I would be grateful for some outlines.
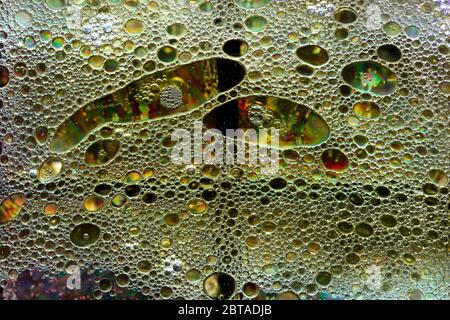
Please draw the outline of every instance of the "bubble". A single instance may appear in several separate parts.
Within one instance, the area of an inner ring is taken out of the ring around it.
[[[0,261],[6,260],[10,255],[11,254],[11,250],[10,247],[4,245],[0,245]]]
[[[311,67],[307,65],[300,65],[296,67],[296,70],[300,75],[308,77],[312,76],[314,73],[314,68]]]
[[[249,31],[254,32],[259,32],[263,31],[266,27],[268,23],[268,22],[264,17],[256,15],[252,15],[245,20],[245,25]]]
[[[239,57],[243,56],[248,52],[249,48],[248,44],[245,41],[237,39],[232,39],[227,41],[226,41],[223,46],[223,51],[227,54],[234,57]]]
[[[180,23],[174,23],[167,27],[167,31],[169,35],[171,35],[175,37],[182,37],[186,35],[188,30],[187,29],[185,25]]]
[[[113,196],[111,200],[111,203],[114,207],[119,208],[123,206],[124,206],[127,201],[127,197],[125,195],[119,194],[117,194]]]
[[[97,212],[102,210],[105,204],[105,203],[104,199],[100,197],[95,195],[91,195],[86,198],[83,203],[83,206],[86,211],[93,212]]]
[[[269,184],[273,189],[277,190],[284,189],[287,185],[287,183],[285,179],[278,177],[279,178],[275,178],[271,180],[270,180]]]
[[[52,41],[52,47],[58,50],[62,49],[65,44],[65,39],[62,37],[55,37]]]
[[[334,16],[337,21],[344,24],[350,24],[356,21],[357,17],[357,14],[352,9],[348,8],[340,8],[335,11]]]
[[[242,290],[245,296],[249,298],[255,298],[260,292],[260,288],[257,284],[250,282],[249,282],[245,284],[244,285]]]
[[[124,27],[125,31],[129,33],[130,34],[138,34],[142,33],[144,29],[144,22],[138,19],[128,19],[130,20],[126,21]]]
[[[200,199],[190,199],[187,204],[187,208],[189,211],[190,212],[196,214],[201,214],[205,212],[208,208],[207,203],[204,201]]]
[[[359,91],[371,93],[378,95],[387,95],[392,93],[396,90],[398,81],[397,77],[393,71],[386,67],[374,61],[363,61],[352,63],[343,68],[342,73],[343,78],[350,86]]]
[[[165,223],[169,226],[171,226],[173,227],[179,224],[180,220],[179,216],[177,214],[171,213],[173,214],[167,214],[164,218]]]
[[[265,6],[271,2],[271,0],[235,0],[238,6],[248,9],[257,9],[261,8]]]
[[[129,197],[137,197],[140,193],[141,189],[139,185],[129,185],[125,187],[125,194]]]
[[[191,269],[186,272],[186,279],[191,282],[196,282],[200,280],[201,278],[201,272],[199,270],[195,269]]]
[[[379,106],[374,102],[368,101],[362,101],[364,102],[359,102],[354,105],[353,110],[354,113],[358,118],[363,119],[374,119],[378,118],[381,114],[381,110]]]
[[[2,88],[8,85],[9,81],[9,71],[6,67],[2,66],[0,66],[0,88]]]
[[[130,282],[130,279],[128,275],[126,274],[118,274],[116,278],[116,283],[119,287],[124,288],[128,286]]]
[[[199,5],[199,9],[204,12],[208,13],[212,12],[214,8],[212,2],[208,1],[206,1]]]
[[[33,18],[31,14],[28,11],[24,10],[20,10],[16,13],[15,18],[15,20],[18,25],[23,28],[29,27],[33,22]]]
[[[100,195],[106,196],[107,195],[111,193],[113,188],[112,187],[112,186],[106,183],[102,183],[102,184],[97,185],[94,190],[94,192]]]
[[[296,52],[297,56],[302,60],[305,62],[314,66],[320,66],[325,64],[328,62],[329,58],[327,51],[323,48],[319,46],[315,45],[308,45],[306,46],[300,47]]]
[[[450,82],[444,81],[439,84],[439,88],[441,92],[447,95],[450,95]]]
[[[41,182],[48,183],[54,180],[59,176],[61,172],[63,167],[63,163],[61,159],[53,156],[48,158],[43,162],[39,168],[37,177]]]
[[[98,241],[100,234],[100,228],[94,224],[88,223],[84,223],[77,226],[71,231],[70,235],[70,239],[72,243],[76,246],[81,247],[88,247],[92,245]]]
[[[402,30],[401,26],[397,23],[393,21],[389,21],[391,22],[386,23],[383,27],[384,32],[388,35],[392,37],[394,37],[398,35],[402,32]]]
[[[16,217],[21,211],[25,203],[26,199],[24,195],[19,193],[18,193],[7,197],[5,200],[3,200],[0,206],[0,225],[3,225],[8,223]]]
[[[297,294],[291,291],[287,291],[279,294],[277,298],[279,300],[299,300],[299,298]]]
[[[95,56],[91,56],[88,60],[88,63],[91,68],[97,70],[101,70],[104,66],[105,61],[104,57],[96,55],[93,55]]]
[[[332,276],[329,272],[323,271],[321,272],[319,272],[316,277],[315,280],[317,284],[323,287],[325,287],[329,286],[332,280]]]
[[[279,149],[289,149],[297,146],[308,145],[317,145],[327,140],[331,130],[321,116],[306,107],[287,100],[268,96],[254,96],[245,98],[233,100],[218,107],[204,117],[203,122],[207,128],[212,128],[219,129],[225,135],[227,129],[241,129],[245,130],[251,128],[258,129],[262,126],[267,129],[271,127],[273,121],[278,122],[280,134]],[[259,145],[266,146],[268,141],[258,141]]]
[[[357,224],[355,228],[355,231],[359,236],[364,237],[368,237],[372,236],[374,232],[373,228],[370,224],[363,222],[358,224]]]
[[[181,91],[178,87],[172,85],[168,85],[168,86],[163,87],[160,94],[160,104],[165,108],[175,109],[181,106],[183,102],[183,95]]]
[[[113,73],[119,69],[119,64],[116,60],[112,59],[106,59],[103,66],[105,71],[111,73]]]
[[[230,298],[233,294],[236,288],[235,279],[231,276],[225,273],[221,273],[217,272],[210,275],[204,280],[203,284],[203,288],[206,295],[212,299],[219,300],[226,300]]]
[[[175,61],[177,56],[177,50],[174,48],[170,46],[164,46],[158,50],[158,55],[157,53],[159,60],[160,60],[167,63]]]
[[[345,171],[348,169],[349,163],[348,157],[341,151],[337,149],[328,149],[323,152],[321,156],[321,160],[325,168],[332,171],[341,172]]]
[[[66,5],[66,1],[64,0],[46,0],[45,2],[48,8],[49,8],[52,10],[59,10],[63,9]]]
[[[115,158],[119,151],[120,147],[120,143],[115,140],[100,140],[90,145],[86,150],[84,160],[86,164],[90,165],[94,165],[96,166],[105,164],[109,162]]]
[[[382,59],[388,62],[396,62],[400,60],[402,56],[400,49],[396,46],[391,44],[381,45],[377,50],[378,56]]]
[[[380,221],[383,226],[390,228],[394,227],[397,225],[397,221],[394,216],[387,214],[385,214],[380,217]]]

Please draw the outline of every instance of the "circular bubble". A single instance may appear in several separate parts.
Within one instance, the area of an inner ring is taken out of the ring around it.
[[[214,273],[209,276],[204,280],[203,287],[205,293],[212,299],[221,300],[225,300],[230,298],[233,294],[235,290],[236,285],[235,283],[235,279],[231,276],[225,273]]]
[[[329,170],[338,172],[342,172],[347,170],[349,166],[349,161],[347,156],[341,151],[337,149],[328,149],[323,152],[321,156],[321,160],[325,168]]]
[[[75,227],[70,234],[70,239],[73,244],[79,247],[87,247],[92,245],[99,240],[100,232],[100,228],[94,224],[88,223],[84,223]]]

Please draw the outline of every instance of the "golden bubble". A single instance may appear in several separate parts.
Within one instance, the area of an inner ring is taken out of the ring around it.
[[[56,157],[49,157],[42,163],[38,171],[38,175],[37,176],[39,180],[40,181],[46,183],[50,182],[56,179],[60,174],[62,170],[63,164],[62,160]]]
[[[127,21],[126,22],[124,26],[125,31],[131,34],[137,34],[142,33],[144,29],[144,22],[138,19],[131,19]]]
[[[95,195],[90,195],[92,196],[89,196],[84,200],[83,205],[84,209],[90,212],[97,212],[103,209],[105,203],[104,199],[100,197]]]
[[[187,205],[187,209],[192,213],[197,214],[201,214],[205,212],[208,208],[207,203],[204,201],[200,199],[192,199],[188,201]]]

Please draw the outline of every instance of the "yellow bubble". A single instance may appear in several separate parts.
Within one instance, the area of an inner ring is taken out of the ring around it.
[[[21,211],[26,200],[25,196],[22,194],[13,194],[7,198],[1,203],[0,208],[0,225],[6,224],[7,223],[14,219],[20,212]]]
[[[56,179],[62,171],[63,163],[61,159],[54,157],[49,157],[42,163],[38,171],[38,175],[37,176],[39,180],[40,181],[46,183],[50,182]]]
[[[188,201],[187,207],[190,212],[196,214],[201,214],[205,212],[208,208],[206,202],[200,199],[193,199]]]
[[[144,22],[138,19],[131,19],[126,22],[124,27],[127,32],[131,34],[137,34],[142,33],[144,29]]]
[[[105,203],[104,199],[100,197],[95,195],[90,195],[92,196],[89,196],[84,200],[83,205],[84,209],[90,212],[97,212],[103,209]]]

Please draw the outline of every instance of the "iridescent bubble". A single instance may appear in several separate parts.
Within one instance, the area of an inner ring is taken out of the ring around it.
[[[436,184],[440,186],[445,186],[447,185],[449,181],[448,177],[445,172],[439,169],[432,169],[428,171],[428,176],[431,181]]]
[[[321,160],[325,168],[332,171],[341,172],[345,171],[348,169],[349,163],[348,157],[341,151],[337,149],[328,149],[323,152],[321,156]]]
[[[7,223],[14,219],[20,212],[21,211],[26,200],[25,196],[22,194],[19,193],[11,195],[4,200],[3,201],[0,206],[0,225],[6,224]]]
[[[271,128],[276,121],[279,131],[279,149],[288,149],[299,146],[308,145],[317,145],[327,140],[330,134],[330,128],[320,115],[316,113],[307,107],[287,100],[269,96],[253,96],[245,98],[235,99],[216,108],[204,117],[203,122],[207,128],[213,128],[221,131],[226,136],[226,129],[242,129],[244,130],[252,128],[258,130]],[[261,137],[257,142],[260,145],[267,145],[267,141],[266,137]]]
[[[360,118],[361,119],[374,119],[378,118],[381,114],[381,112],[380,108],[375,102],[369,101],[365,101],[363,102],[359,102],[354,105],[353,110],[354,114]]]
[[[191,212],[195,214],[201,214],[205,212],[208,208],[207,203],[204,201],[200,199],[192,199],[188,201],[187,205],[187,209]]]
[[[266,19],[264,17],[256,15],[254,15],[249,17],[245,20],[245,24],[249,31],[254,32],[258,32],[263,31],[266,27],[268,23]]]
[[[352,63],[343,68],[342,73],[343,80],[358,91],[372,93],[378,95],[387,95],[392,93],[396,90],[398,81],[397,77],[393,71],[386,67],[374,61],[363,61]]]

